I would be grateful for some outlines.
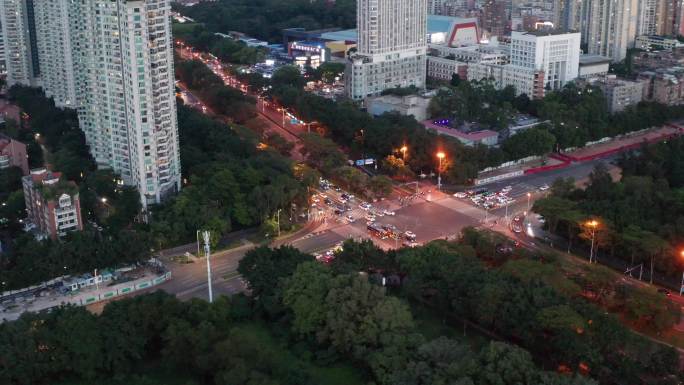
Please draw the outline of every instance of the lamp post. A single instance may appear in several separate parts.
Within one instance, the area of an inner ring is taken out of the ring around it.
[[[438,151],[437,156],[439,160],[438,175],[438,190],[441,190],[441,175],[442,165],[442,161],[445,157],[445,156],[444,152],[439,152]]]
[[[407,145],[406,147],[405,145],[401,147],[400,150],[402,154],[402,161],[406,162],[405,161],[405,160],[407,149]]]
[[[212,277],[211,275],[210,254],[210,231],[203,231],[203,238],[205,246],[205,250],[207,267],[208,294],[209,303],[213,303]]]
[[[597,228],[599,224],[596,220],[594,220],[587,222],[587,226],[591,228],[591,237],[592,235],[591,242],[591,246],[590,251],[589,262],[592,263],[594,262],[593,251],[594,253],[594,247],[596,228]]]
[[[529,191],[527,194],[527,210],[529,213],[531,206],[530,208],[531,200],[531,194]]]
[[[684,291],[684,273],[683,271],[682,278],[682,282],[680,286],[680,297]],[[684,260],[684,249],[680,251],[680,255]]]

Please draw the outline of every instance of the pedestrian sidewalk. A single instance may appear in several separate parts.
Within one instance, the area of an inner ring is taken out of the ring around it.
[[[68,292],[55,288],[47,288],[27,296],[17,296],[11,300],[3,301],[0,305],[0,316],[1,322],[17,320],[25,312],[40,312],[49,311],[54,308],[67,305],[82,306],[90,305],[98,302],[112,299],[119,296],[125,295],[161,284],[171,278],[171,273],[163,268],[156,268],[146,267],[135,271],[134,279],[110,281],[94,286],[88,287],[72,292]]]

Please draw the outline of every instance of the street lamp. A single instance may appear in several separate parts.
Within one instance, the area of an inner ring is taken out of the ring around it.
[[[531,206],[530,208],[531,201],[530,203],[531,198],[531,194],[529,191],[527,194],[527,210],[529,213]]]
[[[405,161],[405,158],[407,150],[408,149],[405,145],[401,147],[400,150],[402,154],[402,160]]]
[[[437,156],[439,160],[438,175],[438,190],[441,190],[441,175],[442,165],[442,161],[445,157],[445,156],[444,152],[439,152],[438,151]]]
[[[590,263],[594,262],[593,251],[594,253],[594,246],[596,229],[600,223],[595,220],[590,221],[585,224],[590,228],[591,228],[591,236],[592,236],[591,240],[591,244],[589,260]]]

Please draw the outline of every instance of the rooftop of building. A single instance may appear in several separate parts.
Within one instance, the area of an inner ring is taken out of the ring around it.
[[[46,168],[32,169],[28,176],[23,177],[25,181],[31,181],[31,186],[41,192],[45,200],[55,199],[59,196],[65,193],[69,195],[74,195],[78,193],[78,187],[74,182],[63,180],[61,172],[55,172],[48,170]]]
[[[331,32],[327,32],[320,35],[321,38],[325,40],[338,41],[358,41],[358,34],[356,29],[348,29],[346,30],[342,30]]]
[[[477,23],[477,18],[466,18],[437,15],[427,15],[427,31],[429,34],[440,33],[440,32],[445,33],[451,32],[452,27],[454,24],[469,23]],[[340,40],[351,41],[358,41],[358,33],[357,29],[349,29],[345,30],[339,30],[320,34],[320,39],[336,41]]]
[[[7,146],[9,146],[12,142],[24,144],[4,134],[0,133],[0,151],[4,150]]]
[[[546,29],[541,30],[529,31],[512,31],[512,37],[517,34],[524,36],[534,36],[538,37],[553,36],[571,34],[579,34],[579,32],[571,31],[564,31],[556,29],[554,30]]]
[[[583,54],[585,55],[580,55],[579,61],[580,65],[591,65],[600,64],[611,63],[612,60],[609,58],[604,56],[593,54]]]
[[[465,18],[448,16],[438,15],[428,15],[427,20],[427,29],[428,33],[449,32],[454,24],[477,23],[477,19],[473,18]]]
[[[438,133],[455,137],[474,142],[478,142],[484,139],[494,137],[498,137],[498,133],[494,131],[485,129],[476,131],[465,132],[461,130],[437,123],[433,120],[428,120],[421,122],[426,128],[436,130]]]

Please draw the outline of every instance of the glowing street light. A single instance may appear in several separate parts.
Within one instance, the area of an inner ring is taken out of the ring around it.
[[[599,225],[599,222],[595,220],[591,220],[586,223],[587,226],[591,229],[591,233],[592,237],[591,240],[591,244],[589,260],[590,263],[595,262],[594,259],[593,255],[594,249],[595,236],[596,230]]]
[[[531,194],[529,191],[527,194],[527,211],[529,212],[531,208],[530,206],[531,204]]]
[[[402,160],[405,161],[405,159],[406,153],[408,149],[405,145],[400,148],[400,152],[402,153]]]
[[[441,190],[441,175],[442,165],[442,161],[445,157],[445,153],[440,151],[435,155],[437,156],[439,160],[438,175],[438,190]]]

